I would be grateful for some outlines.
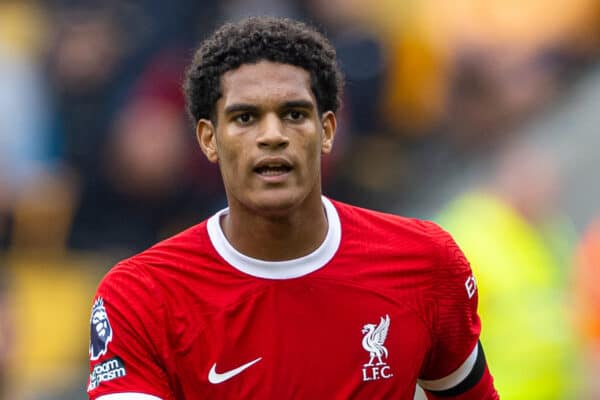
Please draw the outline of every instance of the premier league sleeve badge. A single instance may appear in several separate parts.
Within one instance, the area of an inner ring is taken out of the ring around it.
[[[112,341],[113,333],[104,304],[103,300],[100,296],[94,303],[92,308],[90,322],[90,343],[89,352],[91,360],[97,360],[107,352],[108,344]]]

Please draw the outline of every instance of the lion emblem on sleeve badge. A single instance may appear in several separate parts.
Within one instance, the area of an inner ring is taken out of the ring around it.
[[[91,360],[96,360],[98,359],[107,352],[108,344],[112,341],[113,333],[104,304],[103,300],[100,296],[94,303],[92,309],[90,321],[90,344],[89,351]]]

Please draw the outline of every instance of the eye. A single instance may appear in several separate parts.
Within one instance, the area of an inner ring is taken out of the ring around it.
[[[286,118],[292,121],[301,121],[306,117],[306,113],[296,110],[291,110],[286,114]]]
[[[253,115],[247,112],[238,115],[235,117],[235,121],[243,125],[245,125],[251,123],[253,120]]]

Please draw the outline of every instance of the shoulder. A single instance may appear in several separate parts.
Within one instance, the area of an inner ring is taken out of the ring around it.
[[[210,253],[210,241],[206,232],[206,220],[168,238],[137,254],[122,260],[112,267],[101,281],[101,286],[122,287],[144,287],[148,289],[155,289],[155,285],[168,275],[177,272],[181,273],[185,272],[187,266]]]
[[[338,212],[345,233],[360,233],[364,240],[370,237],[377,241],[386,238],[386,240],[400,240],[406,244],[411,243],[416,244],[431,251],[436,251],[441,250],[453,241],[450,235],[437,224],[431,221],[403,216],[354,206],[341,202],[331,200]]]
[[[163,315],[167,306],[167,294],[164,289],[169,286],[173,287],[173,282],[183,281],[187,272],[185,260],[191,252],[200,252],[197,248],[203,225],[199,224],[161,242],[142,252],[120,261],[111,268],[101,280],[96,291],[95,302],[101,301],[112,316],[116,313],[124,316],[127,321],[145,321],[151,318],[159,320],[159,315]]]
[[[210,254],[213,249],[212,245],[208,236],[206,225],[206,220],[177,234],[157,243],[149,248],[124,260],[119,264],[128,265],[132,268],[142,269],[154,273],[160,273],[160,270],[191,264],[192,260],[196,261],[200,258],[205,258]]]
[[[175,262],[185,259],[191,256],[201,255],[211,249],[210,241],[208,237],[206,225],[208,225],[206,220],[187,229],[156,244],[144,251],[126,260],[134,263],[152,265],[156,263]]]

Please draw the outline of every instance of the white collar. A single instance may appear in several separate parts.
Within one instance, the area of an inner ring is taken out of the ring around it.
[[[229,242],[222,231],[220,224],[220,217],[228,213],[228,208],[223,209],[208,219],[207,226],[209,237],[216,251],[232,266],[242,272],[256,277],[270,279],[289,279],[304,276],[322,267],[330,261],[338,249],[341,241],[341,224],[337,211],[329,199],[322,196],[322,200],[328,222],[328,229],[325,239],[318,248],[308,255],[294,259],[282,261],[267,261],[254,258],[245,255],[236,250]]]

